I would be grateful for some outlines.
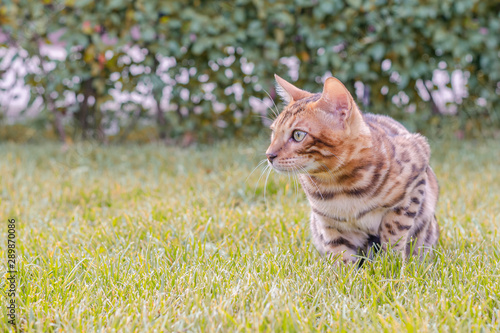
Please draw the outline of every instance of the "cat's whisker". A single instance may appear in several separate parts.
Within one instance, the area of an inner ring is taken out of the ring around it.
[[[294,180],[296,192],[296,195],[300,194],[299,193],[299,179],[298,181],[299,174],[297,168],[294,167],[294,173],[295,177]]]
[[[272,114],[274,117],[274,119],[270,118],[266,116],[261,115],[259,116],[264,117],[272,122],[273,121],[278,117],[279,112],[277,113],[273,110],[271,106],[269,106],[262,101],[263,100],[258,99],[258,101],[265,105],[267,111],[267,109],[270,109],[272,113]],[[273,103],[275,105],[273,100],[271,98],[271,100]],[[266,91],[266,95],[267,93],[269,97],[270,97],[268,93]],[[255,115],[258,116],[260,115]]]
[[[264,160],[261,160],[258,164],[246,178],[245,181],[246,183],[250,177],[255,171],[257,168],[267,161],[267,159],[262,159]]]
[[[279,115],[279,110],[277,108],[276,104],[275,104],[273,99],[271,97],[267,91],[265,91],[269,98],[272,102],[274,106],[274,110],[272,106],[267,107],[271,110],[271,111],[274,117],[275,120]]]
[[[311,181],[315,186],[317,188],[318,192],[323,200],[324,200],[324,198],[322,194],[322,193],[317,185],[314,181],[309,173],[306,169],[300,166],[298,167],[308,176]]]
[[[289,177],[291,180],[290,179],[292,189],[292,193],[294,193],[295,189],[295,178],[296,174],[295,170],[295,166],[292,166],[292,169],[290,173],[289,172]],[[290,174],[291,172],[291,176],[290,178]]]
[[[267,120],[271,122],[275,121],[273,120],[275,119],[272,119],[266,116],[262,115],[254,115],[252,116]]]
[[[276,110],[276,113],[273,112],[277,118],[279,116],[279,112],[278,108],[273,99],[268,92],[264,89],[263,90],[268,96],[272,102]]]
[[[264,187],[264,201],[266,201],[266,196],[267,182],[270,174],[273,169],[271,168],[269,168],[268,174],[267,174]]]
[[[288,182],[291,183],[292,182],[289,171],[287,174],[288,178]],[[293,185],[292,187],[292,193],[293,191]]]
[[[332,156],[333,156],[337,158],[341,163],[342,166],[344,163],[344,161],[342,160],[336,155],[332,153],[331,152]]]
[[[322,169],[326,171],[332,178],[333,179],[335,178],[332,172],[326,165],[326,164],[319,162],[321,163],[320,167],[321,165]]]
[[[270,169],[270,165],[269,164],[263,169],[265,170],[262,170],[260,175],[257,181],[255,186],[254,195],[255,195],[257,190],[258,184],[259,184],[261,179],[264,174],[268,169],[269,167]]]
[[[299,174],[296,167],[294,166],[292,169],[293,174],[292,177],[292,183],[293,189],[295,196],[298,196],[299,194],[299,183],[298,178],[299,180]]]

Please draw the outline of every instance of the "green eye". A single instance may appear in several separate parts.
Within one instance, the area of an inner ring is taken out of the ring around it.
[[[299,142],[303,140],[307,134],[308,133],[301,131],[297,130],[295,131],[294,131],[292,136],[295,141]]]

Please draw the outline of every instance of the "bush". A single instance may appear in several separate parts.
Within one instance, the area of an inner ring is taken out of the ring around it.
[[[306,90],[319,91],[322,78],[331,74],[341,79],[354,94],[365,111],[393,115],[415,131],[439,124],[445,113],[451,113],[458,129],[471,131],[480,130],[484,124],[500,125],[500,66],[499,55],[500,7],[499,2],[472,0],[389,1],[377,0],[324,1],[273,1],[269,0],[207,1],[116,0],[106,1],[68,0],[62,6],[51,0],[6,0],[0,6],[2,30],[8,37],[4,45],[28,51],[23,58],[28,63],[38,62],[38,68],[25,77],[31,88],[32,100],[38,96],[43,98],[44,116],[52,121],[62,137],[70,125],[78,135],[106,140],[113,124],[118,124],[122,138],[140,121],[157,124],[159,138],[182,138],[188,142],[196,140],[210,141],[217,138],[258,132],[263,126],[250,96],[269,104],[267,95],[275,99],[273,73],[292,74],[291,81]],[[40,52],[40,43],[53,43],[57,33],[68,55],[62,60],[55,60]],[[154,103],[150,107],[137,99],[129,99],[123,106],[110,95],[111,90],[149,96]],[[467,82],[465,93],[458,97],[449,79],[452,75],[465,78]],[[447,88],[454,93],[447,106],[437,98],[436,91]],[[447,74],[448,82],[439,87],[434,76],[438,73]],[[136,50],[140,57],[130,57],[131,50]],[[67,94],[76,96],[69,104]]]

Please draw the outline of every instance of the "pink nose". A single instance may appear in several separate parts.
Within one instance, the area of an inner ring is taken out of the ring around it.
[[[270,153],[266,154],[268,161],[272,163],[273,161],[277,156],[277,155],[273,153]]]

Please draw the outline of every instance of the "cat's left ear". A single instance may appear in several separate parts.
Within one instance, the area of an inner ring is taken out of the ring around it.
[[[285,103],[291,103],[307,97],[313,94],[306,91],[300,89],[275,74],[275,78],[277,83],[276,88],[277,93],[281,96]]]
[[[351,115],[352,109],[354,102],[351,95],[345,86],[337,79],[333,77],[330,77],[326,79],[321,97],[316,103],[316,107],[334,116],[337,124],[341,125],[345,129],[345,124]]]

